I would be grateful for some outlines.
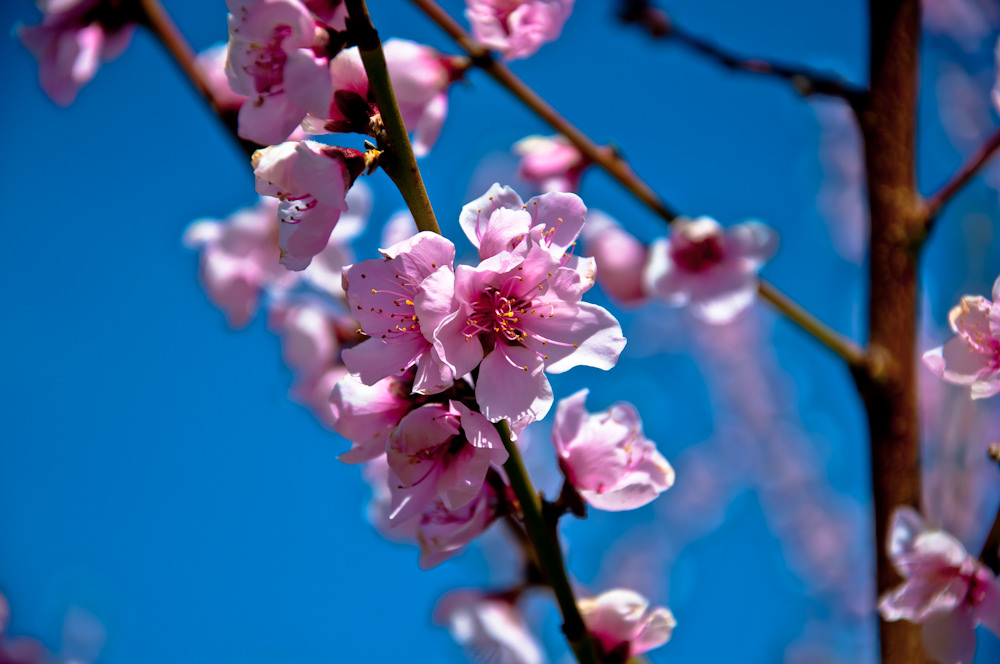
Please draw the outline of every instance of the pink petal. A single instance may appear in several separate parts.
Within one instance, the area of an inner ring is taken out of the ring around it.
[[[969,612],[965,608],[938,614],[927,620],[923,625],[922,634],[924,646],[928,655],[942,664],[972,664],[975,655],[976,641],[974,622]]]
[[[552,317],[544,316],[533,317],[523,326],[532,333],[553,342],[534,349],[549,355],[545,370],[550,373],[562,373],[575,366],[590,366],[606,370],[614,367],[626,343],[619,323],[612,314],[600,306],[584,302],[572,305],[558,302],[551,303]],[[537,307],[549,309],[550,303]]]
[[[634,657],[664,645],[671,638],[673,630],[676,626],[676,621],[672,613],[667,608],[657,608],[647,616],[643,629],[633,641],[630,650],[630,655]]]
[[[480,365],[479,379],[476,385],[476,399],[484,416],[494,422],[506,418],[513,423],[521,421],[536,421],[543,418],[550,408],[553,400],[551,388],[543,370],[544,366],[537,354],[526,348],[500,344],[485,357]]]
[[[580,197],[573,193],[551,192],[531,199],[525,204],[533,219],[532,226],[544,224],[546,232],[544,243],[552,248],[558,257],[574,244],[584,225],[587,213],[587,209]]]
[[[459,219],[460,226],[475,247],[480,248],[480,240],[486,231],[491,216],[496,208],[506,208],[514,210],[523,209],[523,201],[512,188],[495,183],[485,194],[462,207]]]

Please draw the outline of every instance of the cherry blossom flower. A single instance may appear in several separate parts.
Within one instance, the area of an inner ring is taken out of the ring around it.
[[[455,640],[467,654],[470,661],[512,664],[543,664],[545,658],[544,653],[526,624],[524,618],[513,603],[503,598],[492,596],[473,590],[462,590],[449,593],[438,601],[433,614],[434,622],[447,628]]]
[[[399,487],[394,496],[392,519],[406,519],[420,512],[437,498],[449,512],[469,504],[480,494],[490,466],[503,464],[508,456],[497,431],[483,415],[472,411],[459,401],[451,400],[448,404],[432,403],[416,408],[404,416],[390,436],[386,453],[390,469],[399,482]]]
[[[900,507],[894,513],[887,544],[889,557],[897,571],[904,579],[903,585],[883,595],[879,603],[879,611],[886,621],[906,620],[923,625],[923,641],[928,654],[943,664],[972,664],[976,645],[975,627],[979,623],[1000,637],[1000,584],[989,569],[968,553],[959,541],[944,531],[929,528],[919,514],[910,507]]]
[[[518,168],[519,177],[540,187],[543,192],[575,192],[579,190],[581,177],[589,163],[579,151],[564,137],[560,135],[549,137],[534,135],[522,139],[513,145],[513,151],[521,158]]]
[[[506,60],[522,59],[534,54],[542,45],[558,38],[573,8],[573,0],[467,0],[466,18],[469,20],[474,37],[489,48],[500,52]]]
[[[352,442],[352,449],[339,456],[339,460],[351,464],[369,461],[385,454],[389,436],[408,412],[421,404],[421,400],[411,395],[414,371],[410,370],[405,376],[384,378],[369,386],[360,381],[357,376],[346,374],[338,381],[329,396],[333,427],[340,435]]]
[[[559,402],[552,431],[552,439],[567,480],[589,504],[598,509],[619,511],[638,508],[649,503],[674,483],[674,470],[656,449],[655,444],[642,435],[642,423],[636,410],[631,404],[620,402],[601,412],[592,414],[585,410],[585,400],[589,390],[584,389]]]
[[[924,362],[936,375],[953,384],[971,386],[972,399],[991,397],[1000,392],[1000,277],[995,281],[992,291],[993,302],[981,296],[964,296],[958,305],[949,312],[949,323],[957,336],[942,346],[926,352],[923,357]]]
[[[138,18],[138,11],[132,3],[121,0],[35,0],[44,17],[39,25],[17,27],[17,34],[22,43],[39,62],[39,81],[46,94],[56,103],[63,106],[71,104],[80,88],[94,77],[101,62],[116,59],[128,45]]]
[[[344,284],[351,313],[359,320],[362,331],[372,338],[344,352],[345,363],[368,386],[387,376],[399,375],[416,364],[417,374],[413,388],[417,393],[436,393],[448,388],[457,376],[439,358],[421,323],[421,309],[426,301],[441,298],[450,302],[452,290],[437,292],[424,290],[423,284],[430,276],[439,273],[448,273],[444,283],[453,282],[452,267],[455,251],[452,242],[434,233],[421,232],[383,251],[383,258],[363,261],[345,269]]]
[[[239,111],[239,136],[262,145],[273,145],[285,140],[309,112],[322,113],[327,107],[333,92],[326,56],[316,54],[326,37],[326,29],[318,26],[309,9],[298,0],[226,0],[229,11],[229,53],[226,69],[232,91],[250,98]]]
[[[447,90],[450,84],[459,78],[464,70],[455,66],[453,58],[443,56],[432,48],[407,40],[389,39],[383,45],[389,75],[405,126],[413,133],[413,148],[416,156],[421,157],[427,154],[439,136],[448,108]],[[371,119],[378,111],[358,49],[353,47],[340,52],[330,63],[330,73],[333,89],[332,101],[328,100],[327,108],[312,113],[302,125],[309,133],[316,134],[331,132],[372,134]]]
[[[244,95],[234,92],[230,85],[226,68],[229,48],[229,43],[220,43],[212,46],[198,54],[195,62],[212,94],[215,104],[224,111],[233,112],[238,112],[243,103],[248,98]]]
[[[255,152],[252,161],[256,182],[256,191],[262,195],[278,198],[279,238],[280,262],[293,271],[303,270],[309,265],[313,257],[327,246],[332,232],[343,211],[347,210],[346,194],[356,179],[365,169],[365,155],[355,150],[326,145],[311,141],[281,143]]]
[[[637,656],[662,645],[670,639],[676,622],[671,612],[665,608],[649,609],[649,602],[636,592],[624,589],[613,589],[593,598],[581,599],[577,603],[588,630],[596,641],[603,656],[602,661],[608,664],[624,664],[629,658]]]
[[[725,230],[709,216],[695,219],[679,219],[674,222],[670,239],[661,239],[652,245],[645,275],[647,291],[675,305],[690,304],[695,315],[709,323],[718,324],[729,322],[752,303],[756,294],[759,268],[777,251],[777,237],[771,229],[757,222],[746,222]]]
[[[617,302],[624,305],[637,305],[646,301],[648,297],[644,289],[643,275],[649,252],[648,247],[623,228],[611,217],[597,210],[590,210],[582,234],[586,244],[587,254],[595,258],[597,266],[597,280],[602,289]]]

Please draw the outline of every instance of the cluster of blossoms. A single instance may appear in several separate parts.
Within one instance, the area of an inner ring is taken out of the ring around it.
[[[777,236],[769,227],[751,220],[725,229],[709,217],[675,219],[669,237],[656,240],[651,246],[646,246],[607,215],[594,210],[583,233],[587,253],[597,260],[600,285],[610,296],[623,305],[638,305],[655,298],[675,306],[689,306],[693,314],[706,322],[717,324],[728,323],[753,303],[758,287],[758,272],[777,250]],[[519,176],[546,191],[576,191],[582,175],[590,163],[561,136],[549,137],[531,136],[515,144],[514,150],[520,157]]]

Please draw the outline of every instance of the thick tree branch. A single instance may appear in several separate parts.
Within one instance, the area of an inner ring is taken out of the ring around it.
[[[1000,146],[1000,128],[998,128],[966,161],[947,182],[936,192],[926,200],[925,217],[926,232],[929,232],[943,207],[964,187],[996,153]]]
[[[153,33],[172,57],[191,84],[202,97],[243,152],[249,157],[261,146],[239,137],[237,115],[221,107],[217,102],[196,62],[196,55],[167,12],[158,0],[139,0],[143,25]]]
[[[876,377],[871,374],[855,374],[866,409],[869,424],[873,490],[877,593],[882,594],[901,582],[885,551],[891,510],[904,505],[919,508],[921,486],[915,380],[917,312],[917,238],[923,234],[923,204],[916,189],[915,140],[920,22],[920,0],[870,0],[870,92],[859,116],[864,141],[871,223],[869,323],[871,355],[885,357],[884,370]],[[905,621],[893,622],[879,621],[882,664],[915,664],[925,661],[919,626]]]
[[[474,65],[482,69],[525,104],[532,111],[570,141],[586,158],[604,170],[668,224],[681,215],[660,198],[628,165],[615,151],[599,146],[581,131],[562,116],[521,80],[504,64],[496,60],[487,48],[475,40],[445,11],[433,0],[410,0],[450,36],[467,52]],[[866,367],[865,351],[853,341],[828,327],[773,287],[762,281],[759,290],[761,297],[844,359],[855,371]]]

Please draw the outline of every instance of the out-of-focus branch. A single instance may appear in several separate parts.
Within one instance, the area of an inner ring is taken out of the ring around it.
[[[249,157],[261,146],[239,137],[237,116],[223,108],[218,104],[196,62],[196,55],[159,0],[138,0],[141,10],[142,24],[152,32],[172,57],[191,84],[202,97],[243,152]]]
[[[942,209],[961,189],[964,185],[968,183],[995,154],[1000,147],[1000,128],[998,128],[967,160],[945,184],[936,192],[926,199],[925,222],[926,231],[929,232]]]
[[[379,164],[396,185],[406,202],[419,230],[441,234],[434,212],[428,197],[391,83],[381,42],[369,14],[365,0],[345,0],[349,16],[348,29],[356,41],[375,101],[378,106],[384,131],[379,138],[383,152]]]
[[[672,40],[700,54],[733,71],[761,75],[784,80],[791,84],[801,96],[820,95],[838,97],[847,101],[854,108],[864,101],[866,90],[853,84],[837,74],[822,72],[808,67],[774,62],[764,59],[747,57],[719,46],[682,28],[664,11],[655,7],[647,0],[619,0],[619,18],[628,23],[635,23],[647,31],[652,37],[666,41]]]
[[[561,550],[556,532],[547,524],[542,512],[542,503],[523,464],[518,448],[511,440],[509,427],[504,419],[495,425],[510,456],[504,467],[515,495],[521,507],[526,530],[540,568],[556,597],[563,619],[563,631],[580,664],[600,664],[593,641],[587,630],[577,606],[575,597],[566,572]]]
[[[916,188],[915,127],[916,123],[920,26],[920,0],[870,0],[870,91],[859,116],[864,142],[871,225],[869,321],[871,355],[885,358],[880,375],[855,373],[858,389],[863,398],[869,426],[874,508],[874,547],[876,554],[876,598],[901,582],[887,555],[886,546],[891,511],[902,505],[919,508],[921,488],[915,370],[917,315],[917,252],[914,238],[923,233],[923,204]],[[925,661],[919,625],[904,621],[878,623],[882,664],[918,664]]]
[[[980,560],[996,574],[1000,574],[1000,510],[998,510],[992,525],[979,556]]]
[[[586,158],[604,170],[668,224],[680,215],[663,201],[627,164],[615,150],[599,146],[557,112],[534,91],[522,81],[504,64],[496,60],[487,48],[475,40],[445,11],[433,0],[410,0],[460,45],[468,54],[474,65],[482,69],[513,94],[537,115],[570,141]],[[865,370],[866,364],[865,351],[852,340],[831,329],[769,284],[762,281],[759,290],[761,297],[845,360],[854,370]]]

